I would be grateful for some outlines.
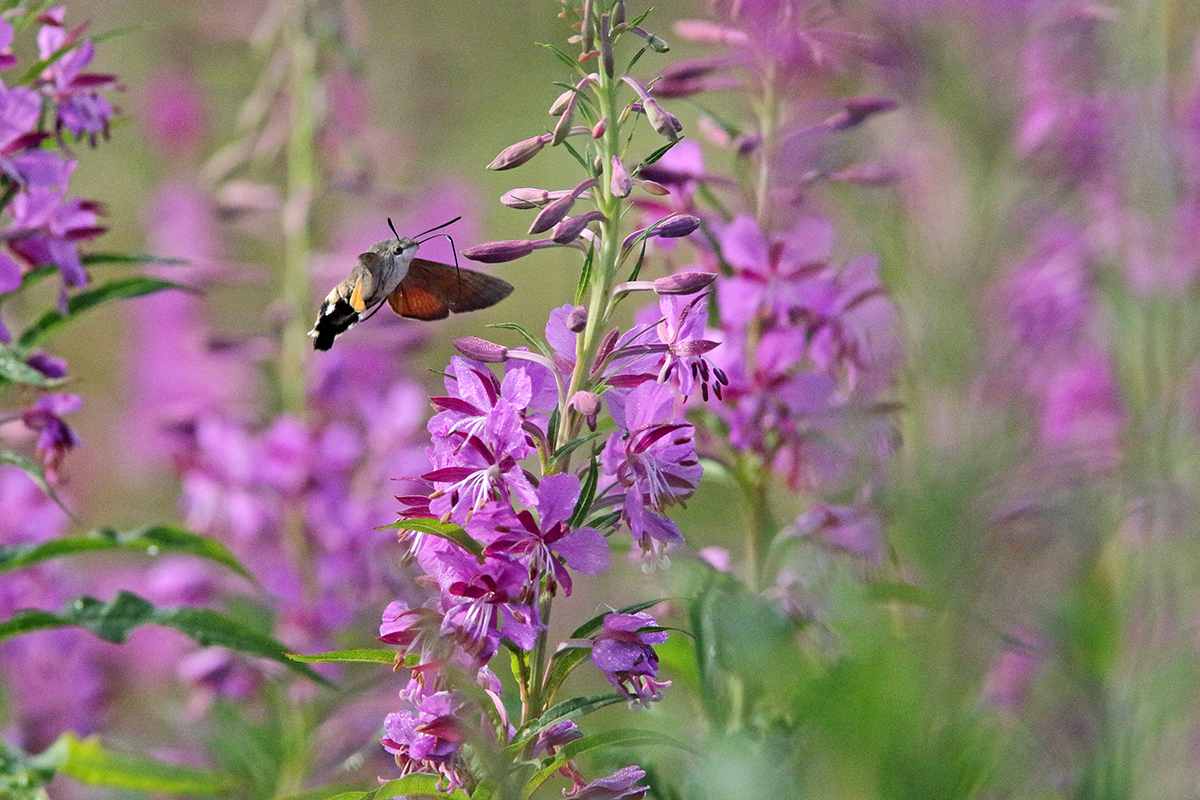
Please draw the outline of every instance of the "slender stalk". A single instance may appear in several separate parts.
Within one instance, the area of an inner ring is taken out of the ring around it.
[[[289,80],[290,112],[290,128],[287,150],[286,198],[283,210],[284,262],[282,296],[286,310],[279,360],[279,381],[280,401],[284,412],[302,417],[305,413],[305,374],[309,348],[305,330],[311,303],[309,268],[312,247],[310,225],[316,171],[314,146],[315,138],[316,45],[306,30],[307,2],[297,0],[285,22],[284,41],[292,55]]]

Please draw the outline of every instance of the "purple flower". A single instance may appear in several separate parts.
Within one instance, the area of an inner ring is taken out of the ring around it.
[[[65,128],[78,138],[87,137],[93,146],[99,133],[107,139],[112,109],[108,101],[96,90],[117,88],[116,78],[112,75],[82,72],[94,57],[94,45],[86,40],[53,61],[43,75],[47,93],[57,105],[56,126],[59,130]],[[43,14],[42,19],[51,23],[43,26],[38,35],[40,58],[44,60],[51,58],[60,49],[72,46],[78,32],[66,33],[60,21]]]
[[[659,383],[672,379],[686,399],[699,384],[704,401],[708,400],[710,384],[717,398],[721,398],[722,386],[729,383],[723,371],[711,364],[704,354],[717,347],[718,343],[704,338],[707,315],[707,292],[691,298],[673,294],[660,295],[659,304],[664,320],[657,325],[658,338],[668,349],[658,375]]]
[[[611,481],[605,493],[609,495],[622,494],[622,513],[634,537],[646,550],[651,547],[650,538],[664,543],[681,542],[683,538],[676,525],[662,514],[663,509],[672,504],[682,502],[694,492],[703,470],[696,454],[693,437],[694,427],[682,419],[675,410],[677,394],[672,386],[644,381],[628,395],[623,409],[613,408],[614,418],[620,428],[609,437],[601,457],[605,477]]]
[[[786,321],[794,310],[802,304],[800,281],[821,269],[829,256],[833,242],[833,229],[828,220],[818,217],[804,217],[787,231],[769,239],[750,216],[742,215],[716,231],[723,257],[733,267],[734,277],[718,283],[719,302],[724,325],[743,326],[761,315],[775,321]]]
[[[643,707],[662,698],[662,691],[671,683],[657,681],[658,657],[652,646],[667,642],[668,634],[664,631],[643,631],[656,625],[654,618],[645,613],[629,614],[610,613],[605,617],[603,631],[594,637],[592,651],[592,662],[628,701],[630,707],[639,706]]]
[[[884,554],[884,534],[881,520],[868,509],[858,505],[838,505],[816,502],[796,522],[790,533],[799,537],[809,537],[829,547],[862,557],[873,563],[880,563]]]
[[[445,783],[439,784],[439,791],[452,792],[461,787],[464,781],[460,750],[469,735],[462,718],[468,705],[465,700],[452,693],[443,691],[424,697],[418,702],[406,701],[406,709],[388,715],[385,720],[385,736],[381,741],[385,749],[393,755],[403,774],[421,771],[432,771],[439,775]]]
[[[35,401],[34,405],[22,413],[22,421],[26,427],[39,433],[36,447],[38,454],[42,457],[48,478],[53,480],[65,454],[79,444],[79,440],[66,422],[62,419],[62,415],[78,411],[82,406],[82,398],[78,395],[63,393],[43,395]]]
[[[53,264],[61,271],[64,287],[78,287],[86,284],[87,277],[77,251],[78,241],[95,237],[105,230],[97,224],[97,205],[77,198],[64,199],[64,187],[54,190],[39,186],[30,186],[27,191],[18,192],[9,208],[14,218],[13,237],[9,242],[9,248],[30,263],[36,265]],[[68,173],[75,167],[72,161],[67,168]],[[60,297],[60,308],[65,300],[65,294]]]
[[[435,555],[436,567],[430,571],[442,587],[441,603],[444,611],[443,632],[453,633],[463,647],[473,655],[479,665],[485,664],[495,652],[503,636],[524,650],[532,650],[541,622],[530,603],[532,598],[527,586],[527,568],[507,559],[489,556],[482,565],[473,557],[454,547]]]
[[[648,790],[646,786],[633,786],[645,776],[645,771],[637,766],[628,766],[618,770],[611,775],[573,789],[567,796],[573,800],[641,800]]]
[[[544,477],[537,489],[537,520],[528,509],[517,512],[512,524],[504,530],[496,529],[500,534],[485,548],[485,555],[505,554],[528,565],[531,582],[536,584],[544,575],[548,580],[549,591],[553,592],[556,583],[562,585],[567,596],[571,594],[571,578],[559,559],[560,555],[571,568],[589,574],[597,574],[607,570],[610,562],[610,550],[604,537],[595,529],[588,527],[571,530],[567,524],[580,494],[580,484],[577,476],[562,474]]]

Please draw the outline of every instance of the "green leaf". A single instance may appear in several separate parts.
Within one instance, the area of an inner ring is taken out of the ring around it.
[[[593,175],[593,169],[584,156],[573,147],[569,141],[564,140],[561,144],[576,160],[584,170],[587,175]]]
[[[102,252],[82,255],[80,259],[85,266],[101,264],[156,264],[185,265],[193,263],[186,259],[148,254],[132,253],[106,253]],[[55,268],[49,267],[50,272]]]
[[[399,779],[387,782],[374,791],[364,795],[362,800],[382,800],[389,798],[415,796],[437,800],[469,800],[468,795],[460,789],[452,793],[443,792],[438,790],[438,784],[442,780],[439,776],[424,774],[411,774]]]
[[[173,282],[142,276],[134,276],[128,278],[118,279],[76,294],[69,299],[66,316],[55,310],[48,311],[21,334],[17,344],[18,348],[27,350],[63,325],[69,318],[109,301],[133,298],[150,294],[169,289],[187,290],[187,288]]]
[[[549,43],[537,43],[541,46],[549,50],[573,71],[582,77],[586,77],[586,73],[577,60],[554,45]]]
[[[0,572],[21,568],[50,559],[107,550],[138,550],[154,556],[164,553],[179,553],[192,555],[217,562],[252,581],[253,577],[223,544],[215,540],[172,526],[152,526],[121,533],[110,529],[95,530],[85,536],[60,538],[34,545],[20,545],[9,548],[0,548]]]
[[[17,291],[23,291],[40,282],[44,279],[59,272],[55,266],[43,266],[32,269],[22,276],[21,283]]]
[[[236,786],[234,778],[226,773],[177,764],[120,752],[104,747],[95,736],[80,740],[68,732],[58,740],[65,743],[67,756],[59,771],[85,784],[174,795],[210,795],[230,790]]]
[[[0,347],[0,380],[12,383],[19,383],[44,388],[54,387],[62,384],[64,380],[60,378],[51,378],[40,371],[27,364],[23,358],[7,347]]]
[[[505,747],[505,753],[514,756],[529,739],[539,734],[560,720],[576,716],[582,716],[605,707],[625,701],[625,697],[615,692],[573,698],[553,706],[539,718],[531,721],[524,726],[510,744]]]
[[[401,520],[392,524],[376,528],[376,530],[406,530],[433,535],[453,542],[469,553],[475,556],[482,565],[484,558],[482,545],[467,534],[461,526],[451,523],[444,523],[437,519],[431,518]]]
[[[79,521],[70,509],[65,505],[52,486],[48,482],[43,468],[36,462],[22,454],[10,451],[0,450],[0,464],[8,464],[22,469],[55,504],[71,519],[75,522]]]
[[[683,139],[681,138],[675,141],[671,141],[655,150],[641,162],[637,170],[638,172],[643,166],[651,165],[659,160],[671,149],[679,143]]]
[[[499,323],[486,325],[486,327],[513,331],[519,334],[531,347],[539,352],[548,359],[553,356],[545,343],[539,340],[534,337],[520,325],[516,323]]]
[[[594,241],[589,244],[588,250],[581,270],[580,277],[576,292],[574,304],[579,305],[591,282],[591,276],[595,253],[595,246]]]
[[[93,597],[83,596],[67,602],[60,612],[22,609],[0,624],[0,640],[41,629],[76,626],[85,628],[100,638],[115,643],[123,643],[135,628],[149,623],[176,629],[204,646],[218,646],[275,661],[308,678],[324,685],[331,686],[329,682],[305,664],[292,661],[283,645],[273,638],[256,632],[230,617],[211,610],[188,607],[158,608],[144,598],[127,591],[120,591],[107,604]]]
[[[359,648],[306,655],[291,653],[286,654],[289,659],[306,663],[353,663],[394,664],[397,653],[389,650],[366,648]]]
[[[582,527],[582,522],[590,511],[595,498],[600,470],[598,460],[594,451],[581,484],[580,496],[568,524],[571,529]]]
[[[557,751],[554,759],[550,761],[530,778],[522,794],[522,798],[528,798],[550,777],[567,762],[588,751],[605,748],[620,747],[632,747],[650,745],[669,745],[685,751],[699,754],[696,750],[659,732],[634,729],[615,729],[585,736],[565,745]]]
[[[634,614],[670,599],[668,598],[658,598],[633,604],[614,611],[607,611],[592,618],[576,629],[569,638],[574,639],[589,638],[599,632],[603,625],[604,618],[610,614]]]
[[[606,436],[607,431],[590,432],[575,438],[557,448],[553,454],[551,460],[556,462],[564,458],[569,454],[582,445],[592,441],[599,437]]]

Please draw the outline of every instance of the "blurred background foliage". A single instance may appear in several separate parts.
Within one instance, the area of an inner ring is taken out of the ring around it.
[[[894,95],[901,107],[853,136],[846,148],[904,166],[904,178],[886,187],[834,186],[811,198],[812,207],[837,220],[839,256],[873,250],[903,319],[908,360],[894,398],[900,403],[900,442],[882,497],[889,555],[873,570],[805,540],[778,543],[769,558],[798,570],[813,611],[802,625],[734,578],[682,553],[667,572],[649,576],[627,563],[583,587],[560,621],[565,633],[609,602],[670,596],[672,638],[659,652],[672,690],[637,722],[698,747],[699,757],[664,749],[606,755],[603,765],[642,764],[659,798],[1195,797],[1200,773],[1196,620],[1200,608],[1195,371],[1200,350],[1196,279],[1138,282],[1135,260],[1162,261],[1179,223],[1184,137],[1200,135],[1179,121],[1198,90],[1194,51],[1200,11],[1195,3],[1166,0],[1114,4],[1097,39],[1098,82],[1121,111],[1116,148],[1107,154],[1124,203],[1118,245],[1089,269],[1097,310],[1091,324],[1117,376],[1121,423],[1111,460],[1099,465],[1037,458],[1038,414],[1009,384],[1016,354],[1003,339],[1006,276],[1038,250],[1036,232],[1047,207],[1070,216],[1087,212],[1069,176],[1029,164],[1013,145],[1025,101],[1020,77],[1036,2],[860,2],[831,3],[898,42],[898,63],[837,76],[839,93]],[[563,68],[536,43],[562,40],[556,2],[360,1],[345,4],[349,40],[366,84],[362,153],[372,180],[322,194],[313,211],[317,243],[331,243],[352,226],[364,247],[387,236],[384,218],[413,216],[430,192],[454,191],[468,217],[457,245],[523,236],[523,218],[494,202],[513,180],[482,168],[505,145],[541,132]],[[190,169],[227,140],[262,62],[247,44],[263,5],[242,0],[82,0],[69,6],[75,20],[91,19],[90,33],[130,28],[99,51],[96,68],[120,74],[122,120],[100,157],[83,160],[75,179],[81,193],[107,204],[106,250],[144,252],[148,196],[160,182]],[[124,308],[113,307],[87,319],[59,340],[89,401],[75,426],[85,444],[70,458],[69,491],[86,517],[125,528],[174,517],[178,486],[166,470],[139,471],[124,442],[140,433],[128,419]],[[510,318],[533,329],[574,291],[576,271],[554,250],[497,270],[517,287],[502,307],[437,325],[412,369],[428,385],[450,353],[449,338]],[[213,290],[216,329],[254,333],[274,303],[281,241],[236,232],[260,232],[252,216],[234,222],[225,257],[238,265],[238,278]],[[205,139],[196,152],[170,157],[146,143],[155,81],[172,72],[196,79],[205,92]],[[675,517],[693,549],[725,546],[741,557],[743,497],[731,477],[712,467],[692,502]],[[656,7],[650,22],[674,46],[668,58],[700,54],[703,47],[671,37],[672,22],[704,13],[691,3],[674,0]],[[522,184],[558,188],[566,155],[552,151],[523,168]],[[780,529],[804,512],[809,500],[776,486],[768,499]],[[610,708],[590,724],[628,725],[623,708]],[[678,101],[671,108],[695,131],[697,109]],[[732,113],[736,100],[723,97],[711,110]]]

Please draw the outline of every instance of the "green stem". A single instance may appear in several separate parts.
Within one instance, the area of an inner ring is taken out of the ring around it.
[[[284,45],[289,48],[292,56],[289,81],[290,127],[287,152],[286,198],[283,210],[284,261],[282,297],[286,305],[286,320],[282,333],[279,361],[279,388],[282,411],[300,417],[305,416],[306,369],[309,347],[305,332],[307,319],[312,310],[309,271],[312,247],[310,225],[312,204],[315,191],[315,139],[316,45],[306,30],[307,2],[297,0],[285,24]]]

